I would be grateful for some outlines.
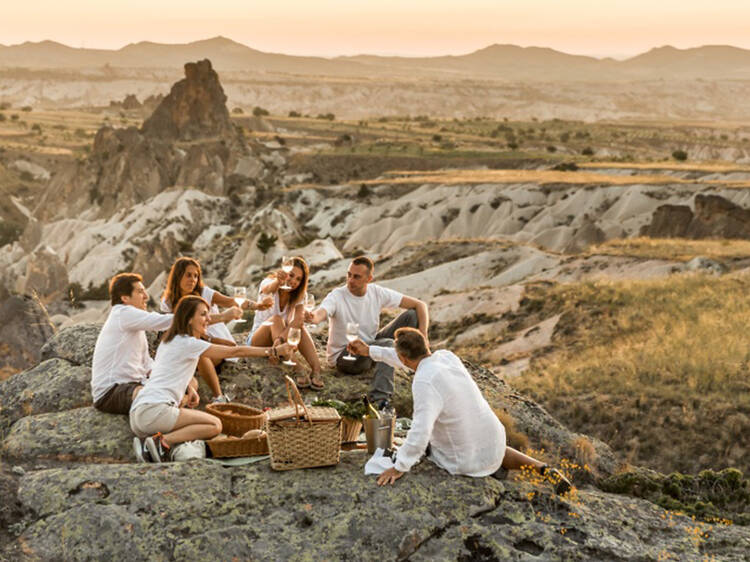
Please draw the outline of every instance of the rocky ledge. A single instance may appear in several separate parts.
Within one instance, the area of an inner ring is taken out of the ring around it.
[[[251,465],[227,467],[210,460],[154,465],[133,464],[127,418],[102,414],[91,408],[87,385],[88,367],[97,327],[90,325],[74,327],[59,333],[43,348],[43,363],[0,384],[0,428],[1,448],[0,487],[5,501],[0,512],[0,558],[15,560],[192,560],[196,559],[323,560],[617,560],[700,559],[745,560],[750,547],[750,528],[700,521],[665,510],[645,500],[603,492],[598,484],[618,470],[618,461],[606,445],[570,432],[535,403],[515,393],[489,371],[469,364],[470,371],[490,401],[536,449],[544,448],[549,461],[568,465],[578,489],[566,496],[556,496],[550,485],[519,473],[503,481],[450,476],[426,461],[394,485],[381,490],[362,470],[368,456],[360,451],[343,452],[339,466],[286,472],[272,472],[267,459]],[[244,403],[272,405],[286,400],[281,370],[262,361],[244,361],[223,370],[222,384]],[[326,372],[326,389],[320,397],[355,398],[367,388],[369,375],[342,378]],[[395,403],[400,412],[410,413],[410,376],[398,373]],[[586,469],[574,469],[582,440],[589,442]]]

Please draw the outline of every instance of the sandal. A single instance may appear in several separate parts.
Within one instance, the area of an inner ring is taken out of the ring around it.
[[[320,379],[320,374],[315,374],[310,381],[310,386],[312,390],[314,390],[318,391],[323,389],[324,388],[324,384],[321,378]]]
[[[306,389],[311,388],[312,384],[310,378],[308,374],[301,374],[296,377],[296,384],[298,388],[302,389]]]

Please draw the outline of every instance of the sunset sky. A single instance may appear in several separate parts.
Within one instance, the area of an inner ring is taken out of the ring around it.
[[[329,56],[369,53],[374,54],[422,55],[462,54],[496,43],[549,47],[569,53],[620,57],[630,56],[667,43],[679,48],[721,43],[750,49],[750,1],[746,0],[512,0],[285,0],[265,1],[241,0],[130,0],[126,3],[85,0],[29,0],[4,3],[0,25],[0,43],[5,45],[50,39],[75,47],[117,49],[131,42],[146,41],[181,43],[222,35],[259,50],[295,54]]]

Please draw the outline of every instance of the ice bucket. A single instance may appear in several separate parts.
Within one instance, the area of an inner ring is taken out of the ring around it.
[[[391,447],[393,439],[393,434],[395,427],[395,415],[383,415],[380,419],[363,417],[362,421],[364,426],[366,437],[368,453],[373,454],[377,448],[387,449]]]

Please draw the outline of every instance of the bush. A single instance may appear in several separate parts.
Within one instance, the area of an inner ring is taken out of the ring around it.
[[[36,123],[34,123],[31,128],[31,130],[40,134],[42,133],[42,129],[40,124]]]
[[[240,107],[234,107],[232,111],[233,114],[237,114],[239,115],[244,114],[244,110]]]
[[[585,147],[581,152],[582,155],[591,156],[595,155],[594,154],[594,152],[592,148],[590,147]]]
[[[434,134],[431,139],[435,142],[441,142],[442,140],[442,135],[438,134]]]
[[[12,114],[11,116],[11,120],[13,121],[17,121],[19,119],[19,115],[17,114]]]
[[[9,109],[11,107],[10,103],[6,102],[2,102],[4,103],[0,103],[0,111]]]
[[[560,141],[564,143],[568,142],[570,138],[570,133],[568,132],[563,132],[559,137]]]
[[[32,111],[32,107],[30,106],[25,106],[20,109],[24,112],[30,112]]]
[[[546,148],[547,151],[551,153],[553,153],[557,151],[557,148],[553,145],[548,145]]]
[[[301,114],[299,112],[295,111],[290,111],[288,114],[289,117],[293,118],[297,118],[301,117]]]
[[[257,117],[268,116],[269,112],[265,109],[261,107],[257,106],[255,106],[253,110],[253,115]]]
[[[0,247],[13,242],[19,238],[22,232],[22,228],[18,225],[3,221],[0,221]]]
[[[33,175],[28,171],[25,170],[20,172],[19,176],[22,181],[33,181],[34,179]]]
[[[331,121],[335,120],[335,115],[332,113],[328,113],[324,114],[318,114],[317,119],[327,120]]]
[[[675,160],[682,161],[688,160],[687,159],[688,155],[686,151],[682,150],[677,150],[673,151],[672,156]]]
[[[512,150],[514,150],[518,149],[519,145],[517,142],[509,142],[508,144],[507,142],[507,147]]]

